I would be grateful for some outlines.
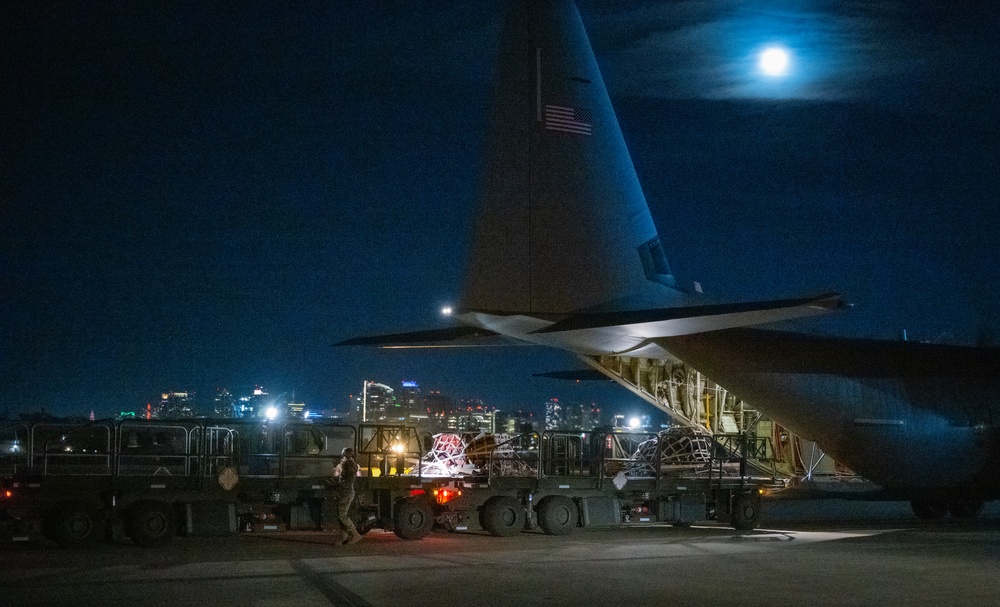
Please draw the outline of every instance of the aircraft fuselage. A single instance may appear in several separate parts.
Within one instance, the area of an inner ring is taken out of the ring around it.
[[[1000,497],[1000,437],[994,421],[1000,413],[1000,360],[997,349],[823,337],[749,329],[736,329],[656,340],[662,346],[769,415],[823,446],[824,450],[860,474],[901,495],[921,498],[939,495],[950,498],[983,499]]]

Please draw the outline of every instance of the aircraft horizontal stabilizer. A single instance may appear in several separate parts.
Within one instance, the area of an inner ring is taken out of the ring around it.
[[[729,328],[762,324],[826,313],[843,307],[845,303],[838,293],[828,293],[816,297],[795,299],[679,307],[617,312],[576,314],[533,332],[539,334],[610,328],[624,328],[632,335],[639,335],[650,338],[683,335]]]
[[[383,348],[428,348],[473,347],[509,345],[525,345],[527,344],[514,342],[495,332],[476,327],[461,326],[442,329],[428,330],[352,338],[335,344],[335,346],[375,346]]]
[[[573,381],[611,381],[611,379],[598,371],[591,369],[578,369],[580,370],[557,371],[533,374],[532,377],[537,377]]]

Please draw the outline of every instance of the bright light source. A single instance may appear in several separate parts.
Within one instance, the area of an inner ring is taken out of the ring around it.
[[[441,314],[444,316],[451,316],[453,313],[453,308],[449,306],[443,306],[441,310]]]
[[[789,64],[789,54],[785,49],[777,47],[771,47],[763,51],[759,56],[758,66],[765,75],[772,76],[779,76],[783,75],[787,72]]]
[[[442,488],[440,489],[434,489],[432,494],[437,502],[442,505],[462,495],[462,491],[453,489]]]
[[[276,419],[278,415],[278,409],[272,406],[267,408],[265,414],[268,420],[272,420]]]
[[[633,417],[629,419],[628,423],[629,427],[634,429],[640,427],[641,423],[640,419],[636,417]]]
[[[395,453],[398,454],[402,454],[404,451],[404,446],[400,443],[396,443],[391,446],[391,450]]]

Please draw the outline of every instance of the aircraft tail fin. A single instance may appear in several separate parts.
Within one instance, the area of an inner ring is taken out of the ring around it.
[[[454,319],[474,329],[442,330],[346,340],[342,345],[377,345],[383,347],[449,347],[504,343],[501,337],[588,354],[635,353],[657,348],[654,339],[759,324],[826,313],[845,305],[837,293],[810,298],[706,305],[678,289],[647,205],[579,13],[571,0],[519,0],[505,21],[488,134],[483,185],[464,292]]]
[[[462,305],[462,309],[538,315],[591,311],[639,310],[671,305],[681,298],[641,189],[588,38],[575,4],[567,0],[526,0],[518,3],[508,15],[502,38],[499,71],[491,112],[483,189]]]

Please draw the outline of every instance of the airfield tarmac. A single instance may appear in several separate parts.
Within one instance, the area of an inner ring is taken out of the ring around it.
[[[65,550],[48,543],[0,546],[0,606],[102,605],[136,607],[148,605],[276,606],[543,605],[890,605],[996,605],[1000,600],[1000,508],[995,503],[976,521],[917,522],[904,504],[829,500],[810,502],[768,502],[762,528],[748,533],[712,525],[683,528],[661,525],[599,530],[579,529],[566,538],[526,532],[507,539],[478,534],[435,533],[421,541],[401,541],[390,533],[372,531],[356,546],[337,546],[335,534],[316,532],[241,535],[221,538],[178,538],[164,549],[143,549],[128,543],[100,543],[87,549]]]

